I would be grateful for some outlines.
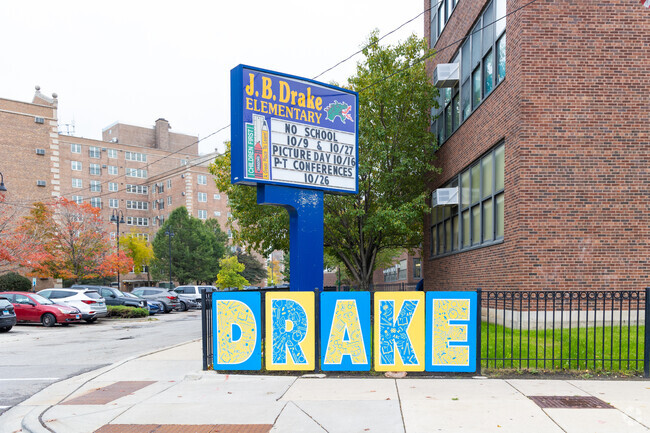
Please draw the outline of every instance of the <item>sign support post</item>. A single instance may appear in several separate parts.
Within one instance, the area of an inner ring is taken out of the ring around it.
[[[323,191],[265,184],[257,184],[257,202],[261,205],[274,205],[283,207],[288,211],[290,218],[290,267],[291,271],[290,286],[291,291],[322,291],[323,279],[323,241],[324,237],[323,224]]]

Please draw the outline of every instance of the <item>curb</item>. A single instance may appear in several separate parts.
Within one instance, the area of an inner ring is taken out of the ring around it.
[[[59,383],[72,380],[83,374],[98,373],[86,380],[80,385],[77,386],[70,392],[55,404],[48,406],[36,406],[26,415],[21,422],[21,427],[25,433],[56,433],[55,431],[46,426],[41,422],[41,418],[48,410],[57,405],[87,383],[116,368],[131,361],[154,354],[199,341],[202,339],[198,338],[177,344],[138,355],[135,355],[114,363],[110,365],[76,375],[55,383]],[[46,392],[53,384],[35,394],[34,396]]]

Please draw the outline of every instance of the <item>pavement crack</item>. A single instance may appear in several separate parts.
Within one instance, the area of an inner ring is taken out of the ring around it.
[[[403,431],[406,432],[406,428],[403,410],[402,407],[401,397],[399,392],[399,388],[397,383],[397,379],[393,379],[394,381],[396,391],[398,399],[398,405],[399,405],[401,420],[402,418]]]
[[[298,379],[297,375],[294,379],[281,396],[276,399],[276,401],[280,401],[286,394],[288,392]]]
[[[317,421],[309,414],[304,410],[296,403],[292,401],[289,403],[291,403],[295,406],[302,412],[307,416],[315,423],[322,428],[324,432],[329,433],[329,431]]]

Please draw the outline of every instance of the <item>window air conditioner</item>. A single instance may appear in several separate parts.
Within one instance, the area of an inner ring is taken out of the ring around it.
[[[431,203],[432,208],[439,206],[458,205],[458,186],[453,188],[440,188],[434,191],[433,190]]]
[[[46,185],[46,181],[42,180],[37,180],[37,186],[41,187],[45,187]]]
[[[107,167],[107,165],[105,164],[101,166],[103,167],[101,168],[106,169]]]
[[[45,149],[36,149],[36,154],[39,155],[45,155]]]
[[[435,86],[439,88],[452,88],[459,83],[459,63],[451,63],[449,64],[440,64],[436,65],[433,75],[433,81]]]

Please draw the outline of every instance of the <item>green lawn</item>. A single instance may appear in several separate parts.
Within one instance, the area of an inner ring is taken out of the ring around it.
[[[636,372],[643,371],[644,326],[635,326],[591,327],[587,329],[584,327],[561,330],[514,330],[498,325],[482,323],[481,332],[482,368],[493,369],[558,370],[623,371]]]

